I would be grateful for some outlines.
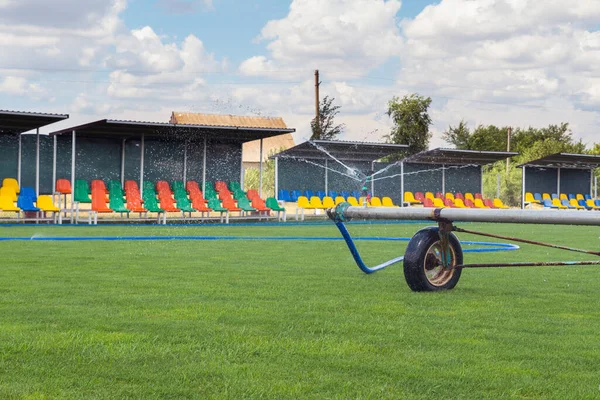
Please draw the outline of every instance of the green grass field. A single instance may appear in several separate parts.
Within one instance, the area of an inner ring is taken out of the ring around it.
[[[369,399],[594,398],[600,397],[600,269],[596,267],[554,267],[466,270],[455,290],[441,293],[412,293],[405,283],[401,264],[368,276],[358,270],[343,242],[277,241],[216,241],[52,242],[0,242],[0,398],[47,399],[256,398],[290,399],[309,398]],[[0,227],[0,237],[181,235],[340,236],[333,225],[259,226],[216,227]],[[598,250],[600,229],[593,227],[566,227],[468,224],[464,227]],[[465,262],[580,260],[587,256],[524,245],[519,251],[483,254],[465,254]],[[358,242],[364,257],[371,265],[402,254],[406,242]],[[422,224],[352,226],[353,235],[410,237]],[[487,240],[461,234],[462,240]]]

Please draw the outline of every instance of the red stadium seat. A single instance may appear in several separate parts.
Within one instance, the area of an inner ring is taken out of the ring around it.
[[[65,179],[58,179],[56,182],[56,191],[57,193],[66,194],[70,194],[72,193],[71,184],[69,180]]]

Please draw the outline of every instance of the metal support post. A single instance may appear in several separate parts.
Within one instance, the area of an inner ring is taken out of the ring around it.
[[[260,156],[259,173],[259,194],[262,199],[263,195],[262,193],[263,183],[263,140],[261,137],[260,142],[260,153],[259,158]]]

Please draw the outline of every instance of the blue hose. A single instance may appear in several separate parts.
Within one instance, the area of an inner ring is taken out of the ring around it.
[[[343,237],[357,265],[364,273],[369,274],[379,271],[391,265],[395,264],[404,260],[404,256],[397,257],[373,267],[368,267],[363,261],[354,243],[355,240],[360,240],[360,238],[352,239],[344,223],[340,220],[334,220],[335,225],[336,225]],[[498,243],[482,242],[462,242],[462,244],[492,246],[498,246],[493,248],[464,249],[463,252],[476,253],[506,251],[512,251],[517,250],[521,247],[513,244]]]

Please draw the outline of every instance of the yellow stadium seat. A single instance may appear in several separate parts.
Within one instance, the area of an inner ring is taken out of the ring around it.
[[[337,196],[335,199],[335,205],[337,205],[346,201],[344,197],[340,196]]]
[[[586,200],[586,204],[590,207],[596,210],[600,209],[600,207],[595,204],[594,200],[588,199],[590,200]]]
[[[413,193],[411,192],[405,192],[404,195],[404,201],[405,203],[414,204],[420,204],[421,202],[415,198]]]
[[[535,199],[532,193],[528,192],[526,192],[525,195],[525,202],[528,203],[539,203],[539,201],[535,200]]]
[[[11,199],[12,203],[17,201],[17,192],[16,192],[14,187],[10,186],[4,186],[0,188],[0,196],[6,197],[10,199]]]
[[[359,204],[356,198],[351,196],[347,198],[347,202],[352,206],[359,206]]]
[[[552,199],[550,194],[548,193],[543,193],[542,195],[542,199],[545,200],[547,199],[551,201]]]
[[[559,197],[560,200],[562,201],[564,199],[568,200],[568,196],[566,194],[562,193],[561,193]]]
[[[434,194],[431,192],[426,192],[425,194],[425,198],[430,198],[432,201],[435,197]]]
[[[464,203],[463,199],[457,198],[454,200],[454,204],[456,208],[468,208]]]
[[[586,208],[578,204],[578,201],[575,199],[571,199],[569,202],[569,204],[579,210],[580,209],[584,209]]]
[[[493,203],[496,208],[505,209],[510,208],[504,204],[501,199],[497,198],[494,198]]]
[[[14,188],[14,189],[17,194],[20,193],[20,189],[19,184],[17,180],[13,178],[4,178],[2,182],[2,187],[10,187]]]
[[[465,200],[469,199],[470,200],[474,202],[475,199],[474,198],[472,193],[465,193]]]
[[[442,199],[438,198],[434,198],[433,201],[434,206],[437,208],[445,208],[445,205]]]
[[[312,196],[310,199],[310,205],[315,209],[324,209],[327,207],[324,207],[322,203],[320,198],[317,196]]]
[[[475,208],[490,208],[486,206],[485,206],[482,200],[478,198],[474,200],[474,204]]]
[[[310,209],[314,209],[314,205],[313,207],[309,202],[308,198],[304,196],[299,196],[298,198],[297,207],[299,208]]]
[[[562,205],[560,200],[555,198],[556,199],[552,199],[552,205],[558,207],[560,209],[565,209],[569,208],[563,205]]]
[[[375,207],[381,207],[382,205],[381,199],[378,197],[372,197],[370,202],[370,206]]]
[[[576,194],[576,199],[577,201],[582,200],[586,201],[585,200],[585,199],[583,195],[581,194]]]
[[[0,194],[0,210],[4,211],[5,212],[19,212],[20,210],[19,208],[14,205],[14,202],[11,197],[8,197]]]
[[[397,207],[399,206],[395,205],[390,197],[383,197],[382,200],[382,205],[385,207]]]
[[[455,197],[453,193],[448,192],[448,193],[445,194],[445,198],[449,199],[453,201],[455,200]]]
[[[322,203],[324,208],[333,208],[335,207],[335,203],[332,197],[327,196],[323,198],[323,202]]]
[[[317,208],[323,210],[327,208],[328,207],[323,206],[323,202],[322,204],[321,199],[319,196],[312,196],[310,199],[310,205],[314,207],[312,208]]]
[[[42,195],[37,198],[36,206],[45,212],[58,212],[61,210],[60,209],[56,207],[53,203],[51,196],[43,195]]]

